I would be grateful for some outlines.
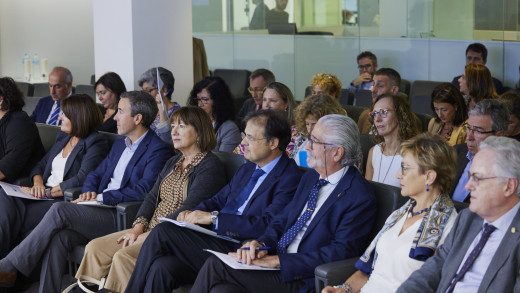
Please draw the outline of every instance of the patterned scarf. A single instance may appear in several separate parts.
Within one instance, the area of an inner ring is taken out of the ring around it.
[[[444,229],[449,219],[454,208],[453,201],[446,195],[441,195],[436,198],[429,211],[424,215],[413,241],[409,255],[410,258],[421,261],[424,261],[433,255],[443,234]],[[375,249],[378,241],[381,236],[404,216],[406,216],[415,204],[415,200],[410,199],[407,203],[390,215],[387,219],[382,229],[376,236],[367,249],[357,262],[355,266],[369,276],[373,269],[377,256]]]

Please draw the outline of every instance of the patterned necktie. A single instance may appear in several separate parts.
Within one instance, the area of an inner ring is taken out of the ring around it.
[[[57,101],[56,103],[56,107],[54,111],[53,111],[50,119],[49,120],[48,124],[51,125],[56,125],[56,126],[60,125],[59,115],[60,111],[60,101]]]
[[[446,293],[451,293],[454,289],[457,282],[461,280],[472,265],[481,252],[487,241],[492,232],[496,229],[496,227],[485,222],[483,231],[479,241],[467,258],[462,267],[453,280],[451,284]]]
[[[311,190],[307,203],[306,208],[304,212],[292,227],[287,230],[283,235],[279,241],[277,245],[277,250],[278,254],[285,253],[288,245],[293,241],[297,234],[311,217],[316,207],[318,193],[321,188],[329,182],[321,178],[314,186]]]
[[[220,212],[230,214],[235,214],[237,211],[244,203],[246,201],[257,182],[259,178],[265,173],[262,169],[256,169],[252,175],[249,181],[238,196],[236,197],[223,208]]]

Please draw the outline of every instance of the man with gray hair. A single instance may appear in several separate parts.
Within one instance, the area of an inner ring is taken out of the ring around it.
[[[43,97],[39,101],[30,117],[32,118],[34,122],[58,126],[62,123],[59,117],[62,113],[60,105],[63,100],[72,94],[72,84],[73,78],[70,70],[64,67],[58,66],[51,71],[48,82],[49,86],[50,96]]]
[[[236,258],[243,263],[278,269],[280,270],[259,272],[247,270],[235,270],[222,263],[217,257],[210,257],[199,272],[192,291],[197,292],[208,292],[217,285],[221,292],[288,292],[309,291],[314,288],[314,268],[321,264],[357,256],[361,254],[374,221],[376,206],[374,195],[368,183],[354,166],[360,157],[359,131],[356,124],[351,118],[341,115],[328,115],[319,119],[312,132],[306,145],[309,154],[307,159],[308,165],[314,169],[304,173],[293,199],[286,207],[269,225],[261,237],[246,243],[237,251]]]
[[[520,274],[520,231],[519,197],[520,161],[520,142],[511,138],[491,136],[485,139],[481,144],[468,172],[469,180],[465,187],[471,194],[469,209],[462,210],[445,242],[437,250],[434,256],[428,259],[420,269],[412,274],[408,280],[404,282],[397,292],[518,292],[520,288],[519,280]]]
[[[454,145],[458,155],[457,162],[457,170],[455,180],[450,193],[454,201],[469,202],[469,191],[464,188],[469,179],[468,172],[473,160],[474,155],[478,152],[480,143],[489,136],[503,136],[507,129],[510,121],[510,116],[506,105],[497,100],[487,99],[480,102],[468,113],[469,117],[467,123],[466,144]]]

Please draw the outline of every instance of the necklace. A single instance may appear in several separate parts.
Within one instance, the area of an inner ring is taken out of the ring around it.
[[[451,137],[451,135],[454,129],[452,125],[448,130],[446,134],[444,136],[445,141],[449,141]],[[443,127],[440,127],[437,134],[442,135],[442,133],[447,124],[443,123],[442,126]]]
[[[387,170],[384,178],[383,181],[380,181],[380,175],[382,163],[382,159],[384,155],[383,149],[381,147],[381,151],[380,162],[378,172],[378,178],[377,182],[384,183],[389,172],[393,163],[393,161],[397,153],[398,149],[397,149],[392,157],[391,163],[390,164]]]
[[[419,215],[423,213],[428,212],[430,209],[430,207],[428,207],[417,212],[413,212],[413,208],[415,207],[416,203],[417,202],[414,202],[408,212],[408,218],[410,218],[414,216]]]
[[[71,138],[69,142],[69,144],[71,147],[75,147],[76,144],[77,146],[77,140],[75,144],[72,143],[73,138]]]

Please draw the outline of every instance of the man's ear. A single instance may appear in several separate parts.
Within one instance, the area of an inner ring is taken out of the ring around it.
[[[272,138],[269,142],[270,149],[273,150],[277,149],[279,145],[279,139],[277,138]]]
[[[133,116],[135,126],[136,125],[142,124],[141,123],[143,119],[142,114],[138,113],[140,114],[135,114],[137,115]]]

